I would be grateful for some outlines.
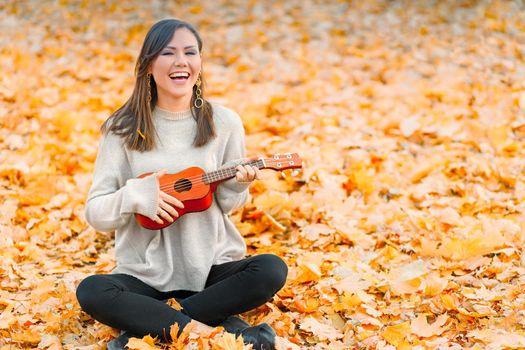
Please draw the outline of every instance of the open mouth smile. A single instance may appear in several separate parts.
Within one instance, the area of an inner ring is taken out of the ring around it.
[[[170,79],[177,81],[184,81],[190,78],[190,73],[186,72],[174,72],[169,75]]]

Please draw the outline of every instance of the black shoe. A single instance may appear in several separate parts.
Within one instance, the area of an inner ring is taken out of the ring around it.
[[[126,346],[130,338],[134,337],[136,337],[128,332],[124,331],[118,336],[118,337],[110,341],[106,344],[107,348],[107,350],[124,350],[128,349]]]
[[[240,318],[235,316],[231,316],[226,319],[226,320],[219,324],[219,326],[222,326],[227,332],[235,334],[243,329],[250,327],[250,324],[246,322]]]
[[[255,326],[242,329],[239,333],[243,338],[245,344],[252,344],[254,350],[275,350],[275,342],[276,334],[272,328],[266,323],[262,323],[262,324]]]
[[[235,316],[230,316],[220,324],[227,332],[235,334],[236,337],[242,335],[245,344],[253,344],[253,350],[275,350],[275,339],[276,335],[274,331],[266,322],[253,327],[243,320]]]

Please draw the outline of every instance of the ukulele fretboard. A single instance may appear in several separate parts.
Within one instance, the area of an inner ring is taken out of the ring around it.
[[[236,166],[221,169],[203,174],[202,176],[204,183],[209,184],[220,181],[235,177],[237,171]],[[257,160],[252,160],[241,164],[244,165],[250,165],[255,166],[260,169],[262,169],[265,167],[264,160],[261,159]]]

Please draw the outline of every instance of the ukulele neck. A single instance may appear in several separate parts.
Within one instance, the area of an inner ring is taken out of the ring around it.
[[[235,165],[231,167],[225,168],[210,172],[204,174],[203,179],[204,183],[209,184],[226,180],[235,177],[237,170]],[[242,163],[242,165],[249,165],[257,167],[259,169],[265,169],[265,163],[263,159],[259,159],[257,160],[253,160],[246,162]]]

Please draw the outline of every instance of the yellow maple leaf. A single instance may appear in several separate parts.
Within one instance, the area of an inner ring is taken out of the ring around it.
[[[441,293],[440,298],[443,304],[447,310],[457,310],[458,300],[457,302],[457,297],[454,296],[449,294],[442,294]]]
[[[153,350],[158,349],[155,345],[155,339],[150,336],[151,335],[147,335],[142,338],[141,339],[133,337],[128,340],[127,346],[129,349],[136,350]]]
[[[411,349],[410,344],[406,338],[409,333],[410,335],[411,329],[410,322],[407,321],[396,325],[385,327],[383,331],[381,332],[381,336],[390,344],[394,345],[397,349],[406,350]]]
[[[216,337],[213,343],[212,348],[214,350],[244,350],[244,345],[242,335],[236,338],[234,334],[225,332],[220,336]]]
[[[294,304],[298,311],[302,313],[309,313],[317,311],[319,307],[319,302],[318,298],[312,298],[308,297],[310,298],[297,298],[294,300]]]
[[[449,281],[445,278],[441,278],[437,273],[433,273],[428,276],[422,281],[422,289],[425,295],[430,296],[434,296],[440,294],[446,287]]]
[[[306,263],[299,266],[301,272],[299,276],[294,280],[298,283],[303,283],[307,282],[318,281],[321,277],[322,273],[320,269],[317,265],[310,263]]]
[[[178,334],[180,326],[179,327],[178,323],[174,323],[170,328],[170,334],[172,341],[173,341],[177,340],[178,336]]]

